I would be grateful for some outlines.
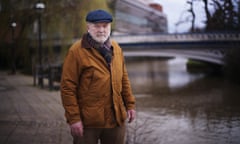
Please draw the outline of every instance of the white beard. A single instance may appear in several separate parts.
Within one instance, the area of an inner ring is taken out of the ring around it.
[[[93,39],[99,43],[103,44],[103,43],[109,38],[104,36],[101,36],[97,37],[93,37]]]
[[[96,35],[96,36],[90,33],[89,33],[95,41],[102,44],[107,40],[108,40],[109,36],[110,36],[110,32],[106,35],[102,35],[104,34],[98,35]]]

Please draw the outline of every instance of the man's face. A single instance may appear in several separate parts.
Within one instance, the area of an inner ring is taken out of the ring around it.
[[[89,34],[91,35],[94,40],[100,43],[104,43],[108,38],[110,36],[111,28],[111,23],[104,22],[100,22],[98,23],[88,23],[87,26]]]

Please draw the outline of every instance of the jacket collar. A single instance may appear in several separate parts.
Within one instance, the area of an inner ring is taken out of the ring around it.
[[[82,38],[81,43],[83,48],[92,48],[92,46],[88,43],[87,38],[87,34],[84,34]]]

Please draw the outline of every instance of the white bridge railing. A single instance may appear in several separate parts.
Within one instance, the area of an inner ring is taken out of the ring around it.
[[[240,41],[240,33],[194,33],[190,34],[155,34],[137,35],[116,35],[111,37],[116,40],[119,43],[145,43],[164,42],[189,42],[208,41]]]

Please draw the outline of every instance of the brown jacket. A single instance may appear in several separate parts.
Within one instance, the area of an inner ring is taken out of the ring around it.
[[[111,42],[113,49],[113,56],[111,66],[111,70],[109,71],[107,64],[105,60],[96,49],[92,48],[84,39],[75,42],[69,50],[64,62],[61,83],[61,93],[62,101],[65,111],[65,115],[68,123],[72,124],[79,121],[82,121],[85,127],[105,127],[106,119],[105,110],[107,105],[108,106],[113,108],[115,112],[115,119],[118,125],[122,125],[127,117],[126,110],[135,109],[135,99],[133,95],[131,90],[130,83],[125,65],[122,50],[116,42],[112,41]]]

